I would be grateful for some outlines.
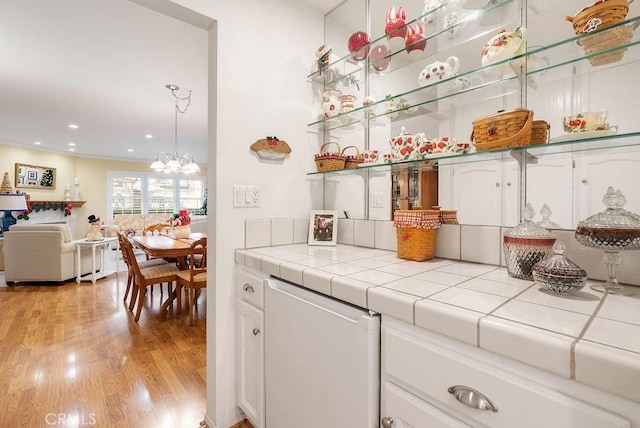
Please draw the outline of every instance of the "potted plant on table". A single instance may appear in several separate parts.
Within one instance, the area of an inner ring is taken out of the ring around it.
[[[180,239],[189,238],[191,234],[191,230],[190,226],[191,220],[191,214],[188,209],[182,208],[178,212],[173,214],[169,221],[170,225],[174,228],[174,237]]]

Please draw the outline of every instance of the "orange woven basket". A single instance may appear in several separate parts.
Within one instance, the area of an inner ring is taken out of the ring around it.
[[[572,23],[576,35],[586,34],[623,22],[628,12],[629,4],[628,0],[599,0],[584,8],[573,17],[566,16],[566,20]],[[601,55],[595,55],[588,58],[591,65],[597,66],[616,62],[622,60],[627,48],[614,49],[629,43],[633,35],[633,29],[628,26],[618,26],[609,30],[601,31],[583,38],[577,42],[583,46],[586,56],[606,50],[610,51]]]
[[[574,30],[577,35],[588,33],[597,29],[608,27],[624,20],[628,12],[629,4],[628,0],[599,0],[594,3],[584,8],[573,17],[568,16],[564,19],[572,23]]]
[[[579,41],[583,48],[586,55],[591,55],[606,50],[610,51],[599,55],[595,55],[588,58],[591,65],[596,66],[612,63],[619,61],[623,58],[627,48],[614,49],[627,44],[631,41],[633,34],[633,29],[629,26],[618,26],[613,28],[585,37]]]
[[[320,153],[315,155],[315,159],[316,167],[318,172],[322,172],[338,170],[344,169],[345,165],[345,157],[341,153],[340,147],[337,143],[333,142],[329,142],[322,145],[320,149]],[[325,151],[327,146],[334,144],[337,148],[337,152],[331,152]]]
[[[533,111],[525,109],[515,109],[508,111],[500,111],[496,114],[478,119],[473,122],[473,131],[470,138],[475,142],[476,151],[480,152],[483,151],[525,146],[530,145],[531,141],[533,120]]]
[[[439,214],[438,210],[396,210],[394,213],[394,226],[396,227],[397,243],[397,254],[399,258],[417,261],[424,261],[435,257],[435,251],[436,229],[440,227]]]

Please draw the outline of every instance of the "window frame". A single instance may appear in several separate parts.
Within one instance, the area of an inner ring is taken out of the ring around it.
[[[174,182],[173,197],[176,210],[180,207],[180,192],[179,185],[181,180],[200,180],[203,184],[203,192],[202,197],[204,202],[204,197],[207,186],[207,177],[200,175],[182,175],[147,172],[133,171],[108,171],[107,176],[107,218],[114,219],[113,200],[114,193],[113,190],[113,179],[120,177],[139,177],[141,180],[141,214],[148,214],[149,202],[149,178],[164,179],[172,179]]]

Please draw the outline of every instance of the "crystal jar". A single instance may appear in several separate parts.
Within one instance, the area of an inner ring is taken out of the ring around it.
[[[586,246],[604,250],[604,261],[607,268],[608,280],[603,284],[590,287],[597,291],[608,291],[612,293],[629,294],[618,282],[616,276],[616,267],[620,264],[621,259],[618,253],[622,250],[640,250],[640,216],[623,209],[626,199],[620,191],[609,187],[602,201],[607,207],[604,211],[597,213],[578,223],[575,234],[576,240]]]
[[[531,280],[533,279],[532,270],[533,266],[553,254],[553,245],[556,239],[554,235],[542,227],[535,224],[532,220],[535,214],[533,209],[530,204],[527,204],[524,213],[525,221],[513,228],[506,231],[503,238],[503,246],[506,262],[507,270],[510,276],[517,278]]]
[[[555,254],[535,264],[532,269],[533,279],[547,291],[558,295],[575,292],[581,290],[585,285],[587,278],[587,274],[585,270],[563,255],[566,246],[560,241],[556,241],[553,248]]]

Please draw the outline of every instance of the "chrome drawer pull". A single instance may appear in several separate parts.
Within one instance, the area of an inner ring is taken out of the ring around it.
[[[490,400],[480,392],[472,388],[461,385],[456,385],[448,388],[448,392],[454,396],[458,401],[466,406],[482,410],[490,410],[493,412],[498,412],[497,406]]]
[[[255,292],[253,287],[250,285],[251,284],[245,283],[243,287],[243,290],[250,293],[254,293]]]
[[[382,417],[381,420],[381,424],[382,428],[392,428],[394,422],[393,418],[389,417]]]
[[[260,329],[256,328],[254,328],[252,332],[253,332],[253,334],[257,336],[260,332]]]

